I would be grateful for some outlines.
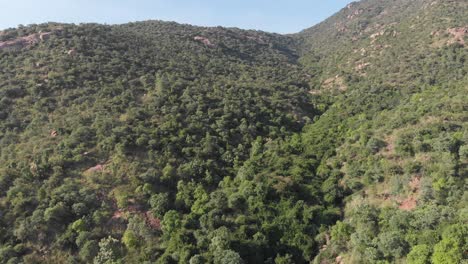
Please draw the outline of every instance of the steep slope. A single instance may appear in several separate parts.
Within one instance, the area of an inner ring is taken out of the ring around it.
[[[49,24],[0,31],[0,263],[404,263],[457,263],[466,258],[467,216],[466,186],[468,157],[466,40],[468,11],[466,1],[393,0],[365,0],[351,5],[317,26],[289,36],[236,29],[196,27],[157,21],[151,21],[114,26]]]
[[[466,182],[468,174],[466,149],[467,137],[468,99],[466,95],[468,85],[467,70],[468,4],[464,1],[402,1],[363,1],[352,4],[321,24],[292,37],[302,41],[301,61],[315,78],[311,83],[313,94],[332,94],[328,111],[314,124],[305,128],[301,136],[304,147],[301,156],[322,161],[315,173],[322,174],[326,184],[321,188],[335,199],[345,197],[344,220],[317,237],[323,244],[323,250],[316,259],[317,264],[335,262],[354,263],[401,262],[405,260],[410,263],[457,263],[466,258],[467,217]],[[454,251],[446,251],[451,246]]]
[[[350,4],[343,10],[315,27],[303,31],[293,36],[302,43],[302,54],[301,59],[305,65],[310,65],[319,69],[323,79],[334,78],[338,75],[344,79],[351,79],[357,75],[372,78],[377,76],[390,84],[403,84],[423,76],[432,76],[436,78],[445,78],[460,77],[460,73],[454,69],[454,76],[436,76],[437,72],[431,72],[426,69],[421,69],[430,56],[434,61],[438,55],[433,53],[451,45],[464,45],[467,21],[466,15],[467,3],[463,1],[429,1],[425,0],[409,1],[405,0],[391,1],[370,0]],[[444,61],[441,61],[442,65],[434,65],[431,70],[436,71],[447,71],[448,65],[443,65]],[[414,68],[424,70],[424,72],[415,72]],[[381,74],[385,68],[385,74]]]
[[[126,251],[111,257],[125,258],[126,263],[173,259],[186,263],[194,254],[208,252],[206,258],[212,259],[215,251],[227,251],[230,247],[216,248],[202,244],[214,237],[223,224],[214,219],[205,219],[207,213],[226,214],[235,209],[211,200],[227,198],[223,192],[215,192],[223,178],[234,176],[237,169],[249,155],[252,143],[263,138],[273,140],[298,131],[317,113],[311,104],[306,77],[296,63],[297,55],[289,48],[290,38],[261,32],[219,28],[203,28],[153,21],[118,26],[46,24],[2,31],[0,84],[1,208],[2,215],[1,226],[2,262],[14,263],[19,261],[61,263],[72,261],[87,262],[104,257],[106,248],[97,244],[111,234],[126,244]],[[184,229],[177,227],[177,232],[169,231],[171,216],[183,223]],[[243,256],[249,254],[244,244],[234,246]],[[181,238],[190,239],[185,242],[171,242]],[[147,255],[144,250],[154,253]]]

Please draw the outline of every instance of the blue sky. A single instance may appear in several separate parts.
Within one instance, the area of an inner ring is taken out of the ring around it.
[[[24,25],[49,21],[73,23],[92,22],[115,24],[152,19],[156,19],[205,26],[218,26],[237,27],[245,29],[255,29],[280,33],[294,33],[318,23],[353,1],[347,0],[223,0],[78,0],[0,0],[0,29],[15,27],[20,24]]]

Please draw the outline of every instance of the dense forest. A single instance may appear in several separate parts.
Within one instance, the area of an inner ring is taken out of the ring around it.
[[[158,21],[148,21],[116,25],[44,23],[0,31],[0,263],[191,263],[239,264],[244,263],[288,264],[297,263],[336,264],[353,263],[468,263],[468,63],[468,2],[460,0],[363,0],[351,4],[320,24],[296,34],[284,35],[222,27],[209,28]]]

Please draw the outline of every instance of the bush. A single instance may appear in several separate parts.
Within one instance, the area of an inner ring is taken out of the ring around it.
[[[333,240],[338,240],[338,241],[346,243],[349,240],[350,236],[354,231],[353,227],[345,222],[337,221],[337,223],[332,227],[331,232],[331,236]]]
[[[169,207],[169,197],[168,193],[161,193],[153,195],[152,195],[149,202],[151,206],[152,210],[152,211],[158,218],[162,218],[167,211]]]
[[[384,141],[376,138],[372,138],[367,142],[366,147],[372,152],[370,153],[374,153],[374,154],[378,152],[383,148],[387,146],[387,143]]]
[[[390,232],[385,232],[380,234],[378,238],[378,248],[383,254],[387,258],[399,258],[406,255],[408,248],[408,243],[404,239],[404,235],[399,232],[394,231]]]
[[[244,262],[238,253],[234,251],[230,250],[225,250],[215,253],[214,263],[217,264],[243,264]]]

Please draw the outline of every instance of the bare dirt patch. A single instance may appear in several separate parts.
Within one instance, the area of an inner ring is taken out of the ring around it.
[[[451,45],[456,43],[460,44],[464,46],[466,42],[465,40],[468,36],[468,26],[464,26],[466,27],[461,27],[449,28],[444,31],[435,31],[431,32],[431,36],[435,39],[433,44],[431,45],[434,47],[441,47]]]
[[[399,209],[407,211],[411,211],[417,207],[417,202],[421,185],[421,176],[416,176],[411,179],[411,180],[408,185],[412,194],[407,197],[406,199],[402,200],[399,201]]]
[[[335,77],[329,78],[322,82],[322,88],[329,90],[332,89],[337,89],[341,91],[346,91],[348,87],[347,86],[342,76],[336,75]]]
[[[468,27],[460,27],[456,28],[451,28],[447,29],[447,32],[453,37],[449,40],[448,44],[458,43],[462,45],[466,44],[465,43],[465,39],[464,41],[465,36],[468,36]]]
[[[406,211],[410,211],[416,208],[417,204],[417,200],[414,196],[410,196],[401,202],[399,206],[399,209]]]

